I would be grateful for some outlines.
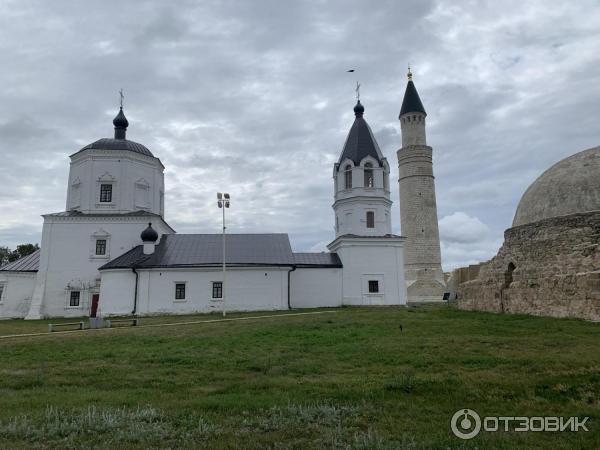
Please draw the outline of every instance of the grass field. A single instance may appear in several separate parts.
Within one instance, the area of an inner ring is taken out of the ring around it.
[[[600,449],[600,325],[583,321],[467,312],[444,306],[384,308],[341,308],[332,313],[162,327],[149,327],[0,339],[0,448],[203,448],[344,449],[549,448]],[[483,432],[469,442],[453,437],[449,420],[459,408],[471,408],[482,416],[589,416],[587,432]],[[47,322],[2,321],[0,335],[47,331]],[[216,315],[142,318],[142,324],[218,319]]]

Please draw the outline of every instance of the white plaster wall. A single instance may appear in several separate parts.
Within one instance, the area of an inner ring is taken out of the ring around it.
[[[0,318],[24,318],[29,310],[34,289],[36,272],[0,272],[0,284],[4,285],[3,293],[0,299]]]
[[[223,300],[212,300],[212,281],[222,281],[222,270],[215,268],[194,268],[160,269],[139,270],[138,293],[138,315],[162,313],[175,314],[218,312],[223,310]],[[280,268],[267,267],[263,268],[231,268],[227,270],[226,289],[226,310],[231,311],[274,310],[287,309],[287,267]],[[131,313],[133,302],[132,279],[135,283],[135,276],[122,273],[118,274],[113,271],[102,271],[102,292],[100,300],[103,315]],[[175,285],[178,281],[186,283],[186,300],[175,300]],[[125,300],[125,294],[120,294],[121,289],[128,294],[129,300]]]
[[[404,276],[403,249],[403,238],[377,239],[370,243],[368,239],[342,239],[330,244],[330,250],[338,253],[343,265],[343,297],[342,304],[347,305],[399,305],[406,304],[406,286]],[[368,280],[378,280],[380,285],[380,293],[371,295],[368,291]]]
[[[39,271],[36,280],[36,286],[28,318],[39,318],[45,316],[74,317],[89,314],[92,294],[100,292],[100,274],[97,268],[134,247],[141,244],[140,233],[147,227],[148,217],[91,217],[57,218],[46,215],[43,228]],[[103,257],[95,257],[95,233],[107,233],[107,255]],[[80,307],[68,307],[68,287],[81,291]],[[151,219],[153,226],[160,236],[164,233],[172,232],[161,219],[155,217]]]
[[[129,315],[133,312],[135,287],[135,273],[130,269],[119,269],[117,270],[106,270],[101,272],[101,285],[99,305],[97,314],[102,316],[117,315]]]
[[[290,273],[291,308],[337,307],[342,305],[342,275],[343,269],[339,268],[299,268]]]
[[[335,201],[333,206],[336,223],[336,237],[346,234],[353,234],[361,236],[380,236],[391,233],[391,204],[389,186],[389,166],[384,157],[383,162],[383,167],[379,167],[379,163],[370,156],[363,159],[358,167],[353,167],[353,183],[351,189],[345,189],[344,174],[344,168],[349,164],[353,165],[352,161],[346,159],[339,165],[334,165],[334,181]],[[370,188],[364,187],[364,166],[368,161],[373,165],[374,179],[374,187]],[[375,215],[375,228],[366,228],[366,211],[373,211]]]
[[[143,210],[162,215],[161,200],[161,192],[164,192],[164,168],[159,159],[127,151],[99,150],[93,149],[73,156],[70,167],[66,209],[82,211],[86,213],[113,212],[119,213]],[[112,203],[99,203],[101,183],[111,183],[111,179],[113,184]],[[143,204],[136,200],[136,184],[148,184],[148,204]],[[75,194],[74,185],[79,184],[79,193]]]

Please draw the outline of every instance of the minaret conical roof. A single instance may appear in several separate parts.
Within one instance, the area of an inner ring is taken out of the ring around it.
[[[355,120],[351,128],[347,138],[341,155],[338,163],[340,163],[345,159],[351,159],[356,166],[367,156],[371,156],[377,160],[381,167],[383,156],[375,138],[368,124],[363,117],[364,111],[364,107],[359,100],[354,108],[355,116]]]
[[[405,92],[400,112],[399,117],[407,113],[418,112],[427,115],[413,81],[412,80],[412,74],[409,70],[408,75],[408,81]]]

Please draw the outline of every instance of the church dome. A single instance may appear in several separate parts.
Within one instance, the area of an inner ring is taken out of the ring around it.
[[[544,219],[578,213],[600,210],[600,146],[598,146],[575,154],[560,161],[547,170],[531,184],[522,197],[518,206],[513,222],[512,227],[539,221]]]
[[[354,108],[355,120],[350,130],[338,162],[340,164],[346,159],[350,159],[355,165],[359,165],[364,158],[368,156],[372,157],[382,166],[383,155],[379,147],[370,127],[363,116],[365,108],[359,100]]]
[[[126,150],[152,157],[154,156],[148,148],[143,145],[133,141],[124,139],[102,138],[83,147],[79,152],[90,149],[113,150]]]
[[[156,242],[158,239],[158,233],[152,228],[152,224],[150,223],[149,223],[147,228],[143,231],[142,232],[140,236],[142,241],[145,242]]]

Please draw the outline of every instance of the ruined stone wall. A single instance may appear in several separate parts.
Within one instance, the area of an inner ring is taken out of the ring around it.
[[[600,211],[546,219],[533,223],[511,228],[505,231],[505,240],[497,255],[487,263],[482,264],[477,278],[458,285],[458,307],[464,309],[563,317],[574,317],[600,321]]]

